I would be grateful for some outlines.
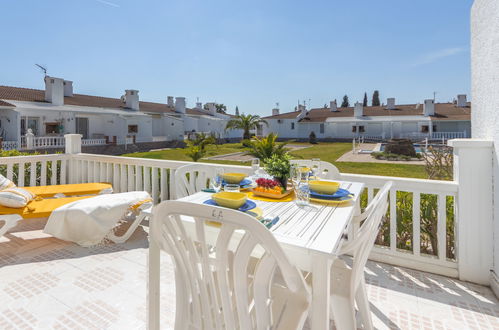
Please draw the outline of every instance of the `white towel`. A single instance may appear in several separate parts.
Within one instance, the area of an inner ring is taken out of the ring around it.
[[[149,199],[150,195],[147,192],[139,191],[134,192],[120,193],[115,194],[101,195],[67,204],[54,210],[51,214],[44,229],[44,232],[60,239],[74,242],[82,246],[92,246],[100,243],[111,230],[115,227],[119,220],[123,218],[130,206],[142,201]]]

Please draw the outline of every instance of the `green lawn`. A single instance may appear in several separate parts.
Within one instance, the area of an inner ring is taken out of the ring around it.
[[[309,148],[292,152],[291,155],[295,158],[307,159],[316,158],[333,163],[341,172],[348,173],[390,176],[420,178],[427,178],[424,166],[420,165],[393,164],[373,163],[341,162],[335,162],[339,157],[345,153],[351,150],[351,143],[320,143]],[[146,158],[185,161],[192,161],[185,153],[185,149],[177,148],[176,149],[138,153],[126,154],[122,156]],[[244,151],[246,149],[239,143],[234,143],[215,146],[210,146],[206,156],[207,157]],[[210,160],[201,160],[201,162],[240,165],[247,165],[248,163],[234,161]]]

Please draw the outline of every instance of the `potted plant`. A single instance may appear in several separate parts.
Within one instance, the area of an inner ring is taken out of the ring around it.
[[[270,157],[264,160],[264,166],[266,171],[269,175],[273,176],[275,180],[279,182],[285,192],[287,189],[287,181],[290,176],[290,171],[291,167],[290,160],[290,156],[286,153],[281,155],[275,154]]]

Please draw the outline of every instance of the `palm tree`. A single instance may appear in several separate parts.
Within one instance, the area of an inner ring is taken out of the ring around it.
[[[234,117],[233,119],[229,120],[226,126],[226,130],[241,129],[245,132],[243,134],[243,139],[250,139],[250,130],[257,129],[260,124],[266,124],[268,127],[268,123],[258,115],[248,115],[242,114]]]

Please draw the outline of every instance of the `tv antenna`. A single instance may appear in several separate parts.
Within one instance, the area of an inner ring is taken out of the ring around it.
[[[35,67],[36,66],[43,71],[44,75],[47,76],[47,68],[41,65],[35,63]]]

